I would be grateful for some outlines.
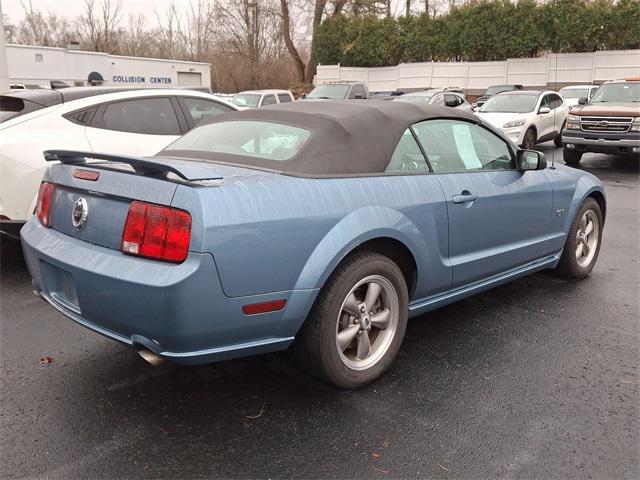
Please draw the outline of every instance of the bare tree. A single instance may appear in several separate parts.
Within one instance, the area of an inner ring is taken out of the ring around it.
[[[110,53],[116,53],[118,46],[118,27],[122,17],[123,0],[102,0],[98,7],[95,0],[85,0],[85,10],[79,19],[80,30],[88,47],[95,51],[100,51]]]
[[[293,60],[297,73],[298,81],[303,82],[305,81],[305,65],[292,39],[291,32],[291,23],[288,2],[288,0],[280,0],[282,17],[282,31],[285,44]]]

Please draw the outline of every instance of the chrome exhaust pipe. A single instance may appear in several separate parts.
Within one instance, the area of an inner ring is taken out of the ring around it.
[[[167,363],[165,359],[148,349],[141,349],[137,352],[142,358],[150,364],[154,366],[158,366]]]

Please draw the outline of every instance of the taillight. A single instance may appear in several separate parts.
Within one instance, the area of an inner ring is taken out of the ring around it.
[[[189,213],[178,209],[134,201],[130,205],[123,233],[121,248],[122,253],[165,261],[179,263],[185,260],[187,256],[191,232],[191,217]]]
[[[40,186],[36,211],[37,216],[41,223],[46,227],[51,227],[51,222],[50,214],[51,208],[52,198],[55,187],[53,184],[46,182],[42,182]]]

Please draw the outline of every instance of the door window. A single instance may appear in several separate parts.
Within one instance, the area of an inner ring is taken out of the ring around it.
[[[360,85],[354,85],[352,89],[349,96],[350,99],[364,99],[366,95],[365,96],[365,92],[364,88]]]
[[[552,109],[550,95],[545,95],[542,99],[539,109],[545,107]]]
[[[286,93],[282,93],[278,94],[279,103],[291,102],[292,100],[290,95]]]
[[[414,125],[413,128],[420,142],[435,173],[449,173],[488,170],[516,170],[515,163],[507,142],[485,128],[471,123],[453,120],[427,120]]]
[[[193,121],[193,124],[196,125],[205,118],[215,116],[232,111],[230,107],[217,102],[206,99],[196,98],[188,97],[190,98],[184,98],[183,101],[189,115]]]
[[[384,172],[388,173],[423,172],[429,172],[429,167],[410,129],[406,129],[396,147],[389,163]]]
[[[453,107],[457,107],[458,106],[462,103],[461,100],[458,96],[451,94],[445,94],[444,98],[445,106]]]
[[[150,98],[121,101],[107,104],[101,118],[96,120],[94,127],[124,132],[155,135],[181,135],[177,118],[171,102],[169,98]]]
[[[559,107],[563,104],[563,101],[561,97],[555,94],[549,95],[550,99],[551,97],[550,105],[551,103],[551,109],[555,109]]]
[[[270,94],[264,96],[261,105],[264,106],[269,105],[276,104],[276,99],[274,95]]]

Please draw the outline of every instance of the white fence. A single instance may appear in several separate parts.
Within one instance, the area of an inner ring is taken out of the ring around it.
[[[626,51],[601,51],[588,53],[550,54],[542,57],[510,59],[505,61],[487,62],[434,62],[401,64],[395,67],[362,68],[358,67],[342,67],[338,65],[318,65],[315,83],[319,84],[335,81],[365,81],[371,91],[384,91],[420,89],[431,87],[455,86],[464,88],[467,93],[479,93],[491,85],[500,84],[521,84],[528,87],[585,83],[596,83],[617,78],[640,76],[640,50],[628,50]]]

